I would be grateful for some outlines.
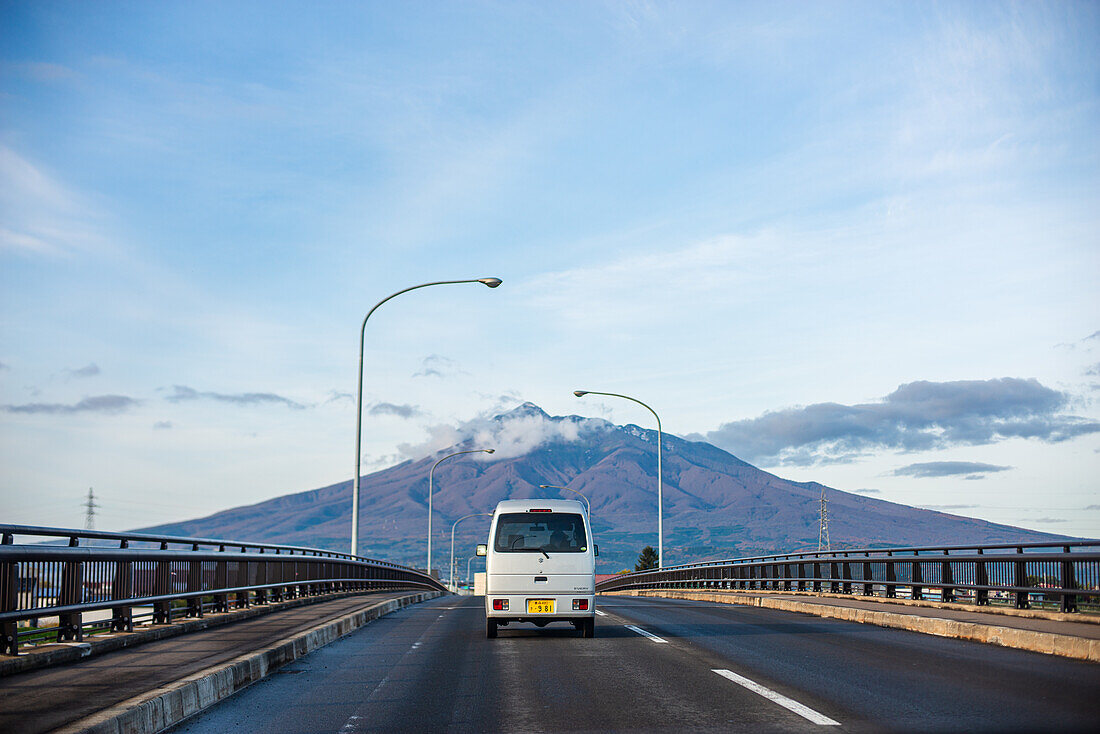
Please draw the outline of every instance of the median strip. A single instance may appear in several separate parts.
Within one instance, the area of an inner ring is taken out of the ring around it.
[[[725,669],[712,669],[713,672],[735,683],[768,699],[815,724],[825,726],[839,726],[840,723],[798,702],[744,677]]]

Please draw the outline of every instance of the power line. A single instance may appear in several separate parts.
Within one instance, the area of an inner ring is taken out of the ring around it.
[[[94,491],[93,488],[89,488],[87,499],[84,505],[85,509],[85,517],[84,530],[94,530],[95,509],[100,506],[95,503]]]

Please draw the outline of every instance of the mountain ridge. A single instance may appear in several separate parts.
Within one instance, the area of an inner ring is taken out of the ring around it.
[[[426,551],[428,469],[441,457],[463,449],[495,446],[498,453],[461,455],[439,465],[434,474],[433,519],[433,567],[446,566],[452,522],[466,514],[491,511],[499,500],[572,495],[538,488],[538,484],[562,484],[585,494],[591,503],[593,530],[602,553],[597,562],[602,573],[631,567],[643,545],[656,545],[656,431],[629,424],[618,426],[597,417],[550,416],[534,404],[524,403],[512,411],[466,424],[460,431],[464,438],[450,447],[361,477],[360,553],[423,568]],[[821,483],[788,481],[758,468],[711,444],[666,434],[662,435],[666,564],[816,548]],[[189,520],[146,528],[142,531],[314,546],[346,551],[349,547],[351,480],[291,494]],[[830,529],[834,547],[872,547],[1060,540],[1060,536],[900,504],[825,487],[830,509]],[[488,517],[465,521],[456,532],[456,557],[464,562],[477,542],[484,542]]]

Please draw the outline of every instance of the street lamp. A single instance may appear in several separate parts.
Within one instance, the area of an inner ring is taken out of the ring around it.
[[[460,518],[452,525],[451,542],[451,549],[449,571],[449,582],[453,591],[458,590],[454,583],[454,573],[455,569],[454,556],[454,548],[455,530],[458,523],[471,517],[482,516],[492,516],[492,513],[473,513]]]
[[[360,490],[361,433],[364,344],[366,324],[370,317],[378,307],[387,301],[397,296],[410,291],[431,286],[466,283],[481,283],[490,288],[496,288],[503,282],[497,278],[482,278],[464,280],[431,282],[410,287],[394,293],[377,303],[367,314],[362,323],[360,336],[356,426],[356,445],[355,470],[353,484],[351,541],[351,555],[357,555],[359,520],[358,514]]]
[[[433,478],[434,470],[439,464],[448,459],[458,455],[483,452],[489,454],[494,453],[495,449],[486,449],[468,450],[456,452],[443,457],[436,462],[432,467],[429,473],[428,515],[427,558],[426,574],[431,574],[431,547],[432,513]]]
[[[606,392],[575,390],[574,395],[579,398],[589,394],[617,397],[629,400],[643,406],[653,414],[657,422],[658,439],[657,448],[657,493],[658,515],[658,568],[662,567],[664,558],[663,553],[663,512],[662,489],[662,434],[660,418],[656,412],[650,406],[635,398],[624,395]]]
[[[479,557],[475,555],[468,558],[467,562],[467,566],[466,579],[469,585],[471,578],[470,566],[471,562],[475,560],[475,559]]]
[[[590,503],[586,496],[578,491],[566,487],[554,485],[548,485],[544,484],[539,486],[539,488],[550,488],[568,491],[578,495],[584,500],[588,514],[590,515]]]

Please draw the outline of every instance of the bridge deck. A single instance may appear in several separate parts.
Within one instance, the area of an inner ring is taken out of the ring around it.
[[[173,682],[191,674],[269,645],[325,622],[408,593],[396,592],[347,597],[300,607],[231,624],[115,651],[63,666],[30,671],[0,678],[0,731],[29,734],[53,730],[115,704]]]
[[[880,597],[866,597],[847,595],[827,596],[815,594],[797,594],[777,592],[708,590],[671,590],[671,594],[700,595],[724,597],[731,603],[752,604],[753,600],[764,599],[827,607],[880,612],[926,618],[945,619],[975,624],[1069,636],[1090,640],[1100,640],[1100,616],[1075,613],[1067,614],[1034,610],[1018,610],[1000,607],[983,607],[935,602],[913,602],[905,600],[887,600]],[[642,592],[644,596],[655,592]]]

